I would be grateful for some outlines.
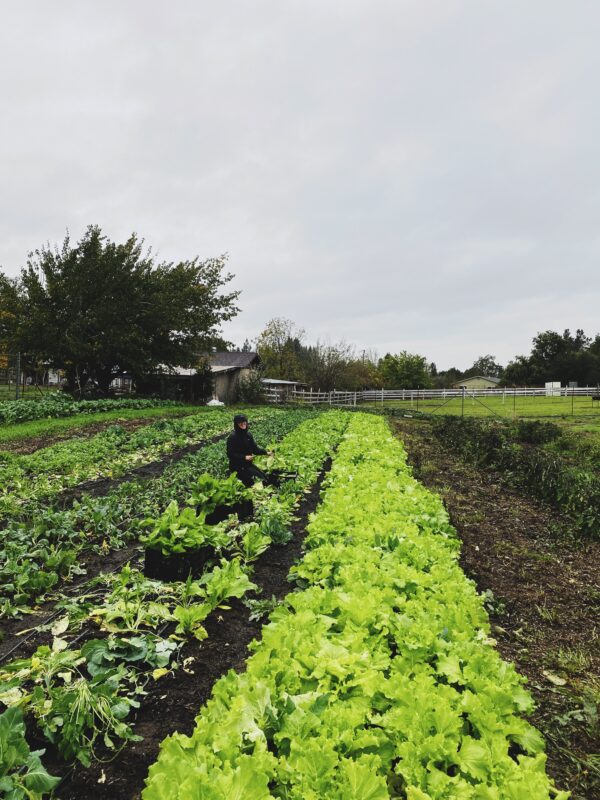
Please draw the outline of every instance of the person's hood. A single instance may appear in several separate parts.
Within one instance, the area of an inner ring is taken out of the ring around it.
[[[233,425],[235,433],[246,433],[248,430],[244,431],[239,427],[239,423],[246,422],[249,422],[246,416],[242,414],[236,414],[233,419]]]

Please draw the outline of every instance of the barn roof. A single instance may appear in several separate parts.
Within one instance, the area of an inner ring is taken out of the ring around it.
[[[459,386],[467,381],[478,380],[482,380],[487,381],[493,383],[497,385],[501,383],[501,379],[495,377],[489,376],[478,376],[470,376],[459,380],[454,383],[453,386]]]
[[[212,367],[224,367],[247,368],[254,366],[260,361],[259,357],[257,352],[249,352],[233,351],[231,352],[217,352],[208,354],[209,361]]]

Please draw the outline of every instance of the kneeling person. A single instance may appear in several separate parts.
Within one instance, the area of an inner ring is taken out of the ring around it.
[[[266,455],[267,451],[257,445],[252,435],[248,429],[248,420],[246,416],[241,414],[233,416],[234,429],[227,439],[227,452],[230,472],[234,472],[246,487],[250,487],[257,480],[267,480],[267,475],[252,463],[255,455]]]

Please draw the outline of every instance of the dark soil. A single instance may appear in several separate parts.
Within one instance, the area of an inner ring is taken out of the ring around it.
[[[116,424],[129,431],[152,424],[160,418],[154,416],[135,419],[113,419],[66,429],[50,435],[46,434],[40,436],[14,440],[0,443],[0,450],[6,451],[20,455],[30,454],[36,451],[53,445],[59,442],[75,438],[81,439],[90,438]],[[170,414],[169,419],[178,416],[186,416],[186,411],[176,415]]]
[[[240,600],[229,601],[230,610],[216,610],[204,623],[209,636],[204,642],[190,641],[184,645],[180,660],[191,658],[186,671],[181,668],[147,687],[149,692],[135,718],[135,733],[144,737],[142,741],[129,744],[111,761],[85,769],[78,765],[69,771],[45,743],[39,744],[48,748],[43,762],[50,773],[66,776],[57,793],[61,800],[79,800],[92,797],[96,800],[137,800],[140,796],[149,767],[157,758],[160,742],[175,731],[190,735],[193,730],[195,718],[201,707],[209,698],[215,682],[230,669],[240,671],[244,668],[249,643],[260,634],[262,622],[249,621],[249,611]],[[322,478],[331,465],[328,461],[316,484],[300,505],[293,526],[293,539],[284,547],[271,547],[255,563],[252,579],[261,589],[260,597],[281,599],[293,589],[287,579],[290,568],[301,556],[308,518],[318,505]]]
[[[572,800],[600,800],[600,730],[597,717],[600,704],[600,542],[574,538],[570,521],[555,511],[507,488],[496,473],[478,471],[455,457],[436,441],[427,422],[397,420],[392,423],[405,443],[417,479],[441,495],[463,543],[461,564],[467,575],[474,579],[480,592],[490,592],[487,604],[493,631],[501,655],[525,675],[538,707],[530,719],[543,733],[547,744],[548,770],[559,788],[572,790]]]

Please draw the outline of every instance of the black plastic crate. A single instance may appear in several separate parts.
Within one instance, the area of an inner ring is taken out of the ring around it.
[[[165,556],[160,550],[145,549],[144,575],[149,578],[166,582],[177,581],[185,581],[190,575],[194,578],[200,577],[205,570],[207,564],[216,559],[216,552],[213,546],[208,545],[197,549],[179,554],[172,554]]]

